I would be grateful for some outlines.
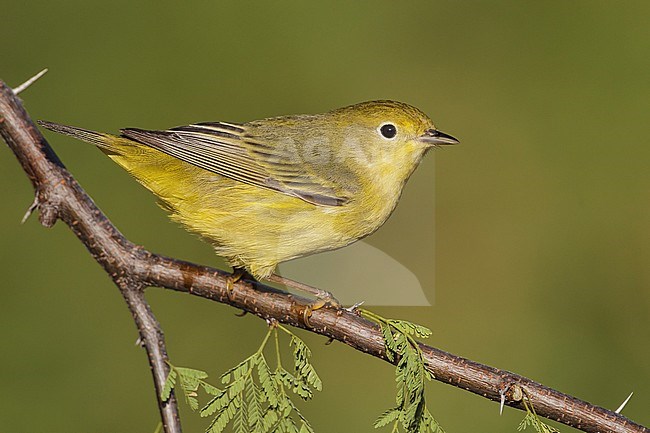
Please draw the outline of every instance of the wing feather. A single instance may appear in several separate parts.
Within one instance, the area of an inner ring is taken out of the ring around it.
[[[250,185],[277,191],[317,205],[341,206],[349,200],[344,188],[338,187],[327,180],[305,170],[304,165],[296,163],[295,155],[287,154],[288,150],[260,140],[249,140],[244,126],[220,122],[206,122],[159,131],[130,128],[121,130],[122,136],[153,148],[200,168],[225,177]]]

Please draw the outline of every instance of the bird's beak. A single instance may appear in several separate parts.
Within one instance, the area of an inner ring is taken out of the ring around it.
[[[459,143],[459,140],[450,135],[435,129],[428,129],[424,134],[419,137],[419,140],[430,145],[450,145]]]

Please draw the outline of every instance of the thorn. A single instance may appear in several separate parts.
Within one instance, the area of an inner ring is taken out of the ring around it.
[[[358,308],[359,307],[364,304],[365,301],[362,301],[358,302],[349,307],[343,309],[345,310],[352,313],[356,311]]]
[[[244,317],[247,313],[248,315],[248,311],[242,309],[242,311],[238,313],[233,314],[238,317]]]
[[[39,207],[38,195],[35,195],[34,200],[25,213],[21,221],[21,224],[24,224],[34,211],[35,210]]]
[[[139,336],[136,341],[135,344],[135,346],[141,346],[141,348],[144,344],[144,342],[141,336]]]
[[[500,396],[500,408],[499,413],[500,417],[502,415],[506,397],[506,392],[505,390],[501,390],[500,392],[499,390]]]
[[[632,391],[629,395],[621,405],[615,411],[615,413],[620,414],[620,413],[629,401],[631,398],[633,394],[633,392]]]
[[[40,78],[46,73],[48,72],[48,71],[47,67],[37,74],[20,85],[13,89],[14,94],[17,95],[25,90],[36,81]]]

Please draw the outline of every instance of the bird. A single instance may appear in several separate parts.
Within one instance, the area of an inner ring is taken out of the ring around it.
[[[233,282],[244,274],[257,280],[287,281],[273,272],[279,263],[316,253],[337,249],[370,235],[383,225],[395,208],[407,181],[430,148],[459,143],[456,138],[437,129],[429,117],[419,109],[404,103],[388,99],[358,103],[318,114],[286,115],[241,123],[223,122],[202,122],[160,130],[125,128],[116,135],[44,121],[38,123],[45,128],[93,144],[155,195],[172,219],[210,243],[218,255],[226,259],[235,271]],[[314,293],[320,300],[313,307],[335,300],[329,292],[316,289]]]

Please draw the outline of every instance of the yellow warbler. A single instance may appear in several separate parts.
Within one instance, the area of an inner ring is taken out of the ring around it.
[[[434,146],[458,143],[455,138],[437,130],[430,119],[417,108],[398,102],[385,100],[360,103],[321,114],[282,116],[242,123],[205,122],[163,130],[123,129],[120,136],[46,122],[38,122],[46,128],[94,144],[158,197],[173,219],[204,238],[235,268],[244,269],[258,279],[270,277],[278,263],[314,253],[340,248],[371,234],[384,223],[396,206],[404,185],[427,151]]]

